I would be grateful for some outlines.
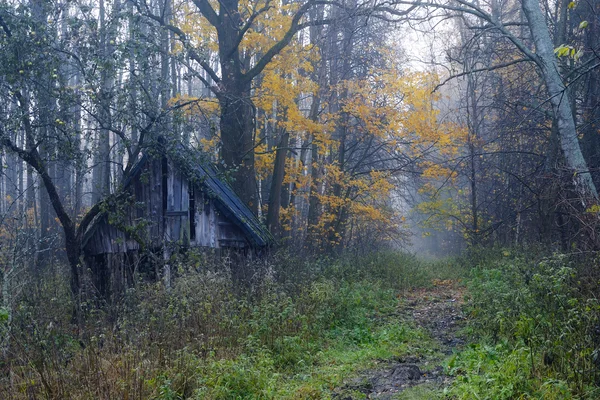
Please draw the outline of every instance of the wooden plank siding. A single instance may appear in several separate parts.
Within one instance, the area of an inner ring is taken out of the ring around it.
[[[167,164],[167,201],[164,220],[165,224],[164,242],[179,242],[183,245],[190,246],[190,241],[189,205],[188,180],[179,172],[170,160]]]
[[[92,255],[122,253],[139,250],[140,246],[131,236],[119,229],[119,225],[136,229],[137,234],[146,240],[150,249],[157,250],[168,244],[176,243],[183,246],[219,248],[224,247],[248,247],[249,243],[240,227],[228,219],[220,212],[214,199],[204,191],[202,183],[194,184],[194,209],[190,210],[190,180],[170,161],[166,162],[160,158],[150,158],[142,167],[132,186],[133,201],[119,210],[120,219],[119,224],[110,224],[108,216],[104,216],[84,242],[85,254]],[[194,218],[195,237],[192,241],[190,218]]]

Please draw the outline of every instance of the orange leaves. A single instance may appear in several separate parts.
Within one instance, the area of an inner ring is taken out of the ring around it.
[[[206,50],[217,53],[218,49],[217,33],[214,27],[209,24],[195,6],[191,6],[188,1],[180,0],[175,0],[173,4],[173,24],[179,28],[185,34],[190,45],[194,46],[198,50]],[[172,53],[177,54],[185,51],[178,40],[173,43],[173,48]],[[213,4],[214,8],[218,4]]]
[[[387,69],[372,70],[363,78],[343,81],[331,86],[319,88],[306,71],[303,66],[313,64],[302,50],[309,50],[296,43],[296,51],[285,53],[266,70],[260,85],[256,90],[256,104],[267,117],[267,123],[313,145],[312,165],[288,162],[284,183],[294,187],[295,195],[302,196],[307,200],[310,192],[318,200],[320,217],[309,229],[329,241],[339,241],[346,226],[352,226],[356,229],[370,229],[374,227],[396,230],[402,225],[402,219],[392,200],[395,189],[395,176],[390,172],[395,168],[378,161],[376,157],[389,158],[400,154],[421,160],[425,178],[431,181],[456,178],[451,171],[427,159],[430,154],[445,155],[457,154],[466,137],[464,128],[455,123],[442,121],[436,105],[439,95],[431,93],[438,81],[434,73],[406,73],[396,66],[391,53]],[[308,119],[310,104],[302,99],[312,100],[316,93],[324,94],[320,105],[322,109],[317,120]],[[374,154],[375,160],[371,158],[344,160],[340,155],[348,145],[360,149],[354,154]],[[282,224],[289,226],[293,211],[281,211]],[[268,159],[260,162],[260,175],[268,171]],[[372,171],[363,167],[361,162],[373,163]],[[318,174],[310,174],[308,169],[319,170]]]
[[[413,141],[413,151],[420,151],[424,148],[435,147],[438,152],[449,154],[456,153],[457,149],[462,143],[466,135],[463,128],[454,123],[441,120],[439,111],[436,106],[440,96],[432,92],[439,79],[435,74],[421,73],[413,73],[401,82],[401,89],[405,95],[402,103],[409,109],[404,113],[401,123],[401,128]]]
[[[389,215],[381,209],[373,207],[372,205],[361,204],[359,203],[354,203],[351,207],[352,213],[363,220],[371,222],[379,221],[380,222],[385,222],[389,220]]]
[[[322,181],[317,183],[317,186],[325,186],[336,190],[328,190],[317,194],[318,199],[324,210],[318,222],[315,226],[310,227],[312,231],[320,232],[323,237],[329,236],[335,243],[342,239],[338,224],[340,222],[352,225],[357,229],[380,227],[390,227],[400,220],[397,210],[390,206],[390,196],[394,188],[390,174],[386,172],[374,171],[364,174],[353,174],[341,170],[337,164],[325,165]],[[342,214],[348,215],[347,220],[340,220]]]
[[[218,137],[215,137],[211,139],[201,138],[199,140],[199,144],[202,151],[208,154],[213,153],[214,153],[217,148],[218,142]]]
[[[269,48],[282,39],[291,25],[293,15],[299,7],[299,3],[284,4],[267,0],[240,0],[237,10],[221,10],[221,2],[210,0],[211,6],[218,14],[226,17],[239,19],[240,28],[245,27],[246,23],[252,18],[252,24],[246,32],[239,46],[240,53],[249,55],[250,57],[265,53]],[[185,34],[188,41],[196,50],[203,50],[217,54],[219,50],[216,30],[200,12],[198,8],[183,0],[175,0],[173,6],[173,25],[177,26]],[[173,44],[175,53],[183,52],[183,48],[178,41]],[[284,57],[284,53],[290,53],[287,49],[277,57]]]
[[[315,57],[310,52],[304,51],[304,47],[296,40],[266,68],[260,83],[256,89],[255,104],[268,118],[267,122],[276,125],[279,129],[284,129],[291,133],[310,133],[324,130],[323,124],[309,119],[302,107],[303,103],[298,100],[318,92],[318,85],[310,79],[308,73],[312,68],[311,57]]]
[[[314,228],[326,232],[329,240],[338,240],[344,228],[338,225],[368,226],[370,222],[392,226],[397,221],[392,199],[395,188],[393,171],[405,160],[416,159],[422,162],[431,151],[442,155],[455,153],[465,137],[463,129],[455,124],[444,122],[436,105],[439,96],[432,91],[438,81],[435,74],[420,72],[406,73],[395,50],[388,48],[372,49],[380,67],[368,70],[351,62],[351,74],[334,72],[335,64],[328,58],[321,62],[319,49],[312,43],[318,35],[306,30],[297,33],[276,57],[272,59],[257,78],[252,80],[251,97],[256,109],[257,146],[255,150],[255,171],[260,180],[268,182],[273,172],[277,146],[280,142],[289,147],[283,179],[289,197],[300,198],[306,203],[318,199],[318,213],[320,217]],[[237,10],[227,10],[244,33],[239,49],[243,74],[275,44],[284,37],[300,4],[276,2],[269,0],[240,0]],[[196,49],[223,56],[223,48],[218,48],[215,28],[192,6],[182,2],[174,5],[176,25],[184,31]],[[196,113],[216,113],[219,108],[196,99],[177,97],[170,104],[181,106],[182,114],[190,117]],[[426,165],[425,176],[432,181],[452,174],[448,171],[434,165]],[[284,226],[292,226],[296,213],[306,213],[306,209],[297,211],[292,204],[280,213]],[[214,140],[199,143],[209,151],[218,145]],[[210,0],[222,18],[225,12],[218,1]],[[340,80],[339,76],[352,76],[352,80]],[[350,59],[357,54],[346,54]]]
[[[362,80],[341,83],[335,90],[346,95],[342,105],[342,112],[349,114],[358,122],[358,127],[364,135],[370,135],[387,140],[392,149],[400,143],[409,141],[412,146],[406,150],[417,156],[426,149],[433,147],[442,154],[456,154],[466,137],[465,128],[455,123],[440,120],[440,111],[435,107],[440,95],[432,92],[438,81],[437,75],[419,72],[413,73],[403,73],[398,69],[391,68],[383,71],[378,71],[371,76]]]

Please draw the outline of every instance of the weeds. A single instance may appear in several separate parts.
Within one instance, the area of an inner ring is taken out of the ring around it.
[[[426,353],[428,344],[422,332],[412,327],[389,322],[398,302],[397,292],[429,283],[435,275],[434,268],[411,257],[395,253],[387,253],[354,260],[321,260],[305,261],[279,255],[270,261],[246,265],[243,275],[250,279],[238,282],[226,265],[182,261],[169,291],[161,285],[140,282],[126,293],[122,301],[110,309],[94,308],[92,300],[87,307],[87,321],[84,331],[77,332],[71,324],[68,284],[54,275],[26,288],[12,315],[12,345],[0,363],[0,397],[8,399],[40,398],[99,399],[119,398],[138,399],[234,399],[325,398],[351,373],[375,360],[416,352]]]
[[[472,346],[452,359],[448,366],[449,372],[457,377],[449,393],[452,398],[466,399],[475,397],[499,399],[522,398],[564,399],[571,398],[598,398],[599,393],[596,386],[598,378],[598,327],[600,323],[600,305],[593,293],[581,291],[580,264],[563,255],[542,258],[535,261],[508,250],[504,250],[472,271],[472,276],[468,284],[470,295],[471,333],[475,336],[484,338],[481,344]]]
[[[514,399],[592,399],[600,397],[597,387],[600,346],[600,305],[596,299],[589,265],[564,255],[537,258],[506,250],[473,253],[473,261],[462,259],[426,263],[399,253],[380,253],[360,259],[315,260],[305,261],[278,254],[268,262],[244,265],[243,282],[224,265],[182,261],[169,291],[160,284],[138,282],[114,308],[96,308],[92,300],[86,306],[87,323],[83,331],[76,331],[71,323],[68,283],[61,280],[58,272],[22,289],[23,295],[15,301],[10,320],[0,318],[3,332],[10,332],[9,345],[0,360],[0,397],[8,399],[42,398],[97,399],[327,399],[348,377],[362,369],[375,368],[375,361],[410,355],[428,358],[435,347],[424,332],[407,323],[398,323],[397,307],[403,291],[465,276],[470,265],[475,265],[468,280],[470,324],[467,331],[477,341],[447,360],[447,372],[456,378],[444,394],[432,388],[415,387],[397,398]]]

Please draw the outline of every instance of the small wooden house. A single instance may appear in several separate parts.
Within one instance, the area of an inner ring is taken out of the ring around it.
[[[268,230],[222,179],[214,166],[198,157],[197,153],[180,148],[170,154],[154,151],[143,155],[134,167],[126,184],[129,188],[130,197],[102,215],[100,220],[86,233],[83,243],[83,249],[87,263],[98,278],[93,279],[101,292],[107,292],[106,284],[111,287],[123,285],[113,281],[117,277],[130,281],[136,268],[130,265],[145,254],[153,254],[166,259],[176,250],[194,247],[220,249],[259,250],[269,246],[274,241]]]

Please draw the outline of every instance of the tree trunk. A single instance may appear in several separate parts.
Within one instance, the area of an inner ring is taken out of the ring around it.
[[[478,191],[476,143],[480,135],[480,126],[481,128],[478,105],[479,107],[476,91],[475,76],[472,73],[467,75],[467,107],[468,133],[467,143],[469,152],[469,173],[471,218],[472,222],[470,236],[471,243],[475,245],[479,244],[479,233],[478,196],[477,198]],[[468,68],[472,68],[471,64]]]
[[[221,154],[225,167],[235,169],[232,187],[236,193],[256,216],[258,212],[257,183],[255,174],[254,143],[254,107],[251,101],[249,84],[239,84],[234,81],[231,88],[218,96],[220,108],[220,126],[222,147]]]
[[[285,174],[285,167],[288,150],[289,140],[289,133],[284,127],[280,142],[278,147],[276,153],[272,178],[271,189],[269,195],[269,201],[267,217],[267,226],[273,235],[278,239],[281,235],[280,223],[279,219],[282,197],[283,182]]]
[[[582,147],[585,158],[592,173],[593,179],[596,185],[600,185],[600,73],[600,69],[596,68],[586,74],[583,89],[583,117],[586,122],[586,126],[583,130],[583,136]],[[593,15],[596,16],[600,15],[600,1],[596,0],[595,1],[583,2],[578,5],[577,9],[582,8],[582,19],[587,18],[589,25],[584,31],[584,49],[598,49],[600,45],[600,20],[597,18],[589,18]]]
[[[318,240],[319,235],[316,229],[320,214],[321,205],[319,200],[321,179],[321,170],[319,164],[319,154],[315,136],[311,135],[309,139],[311,143],[310,148],[310,158],[306,161],[309,166],[311,175],[309,193],[307,219],[307,245],[314,248]],[[327,73],[325,55],[327,52],[327,43],[322,44],[320,54],[320,64],[313,62],[313,79],[316,79],[318,86],[317,92],[313,95],[311,106],[309,113],[309,120],[316,122],[319,120],[319,116],[321,105],[322,90],[326,87]],[[310,40],[312,45],[318,46],[323,30],[321,26],[315,26],[310,28]],[[323,17],[323,7],[319,7],[311,10],[310,16],[311,20],[317,20]]]
[[[248,70],[250,60],[245,57],[241,57],[238,41],[240,16],[238,0],[223,0],[220,5],[219,22],[217,29],[219,41],[219,59],[221,67],[221,82],[222,88],[219,92],[218,97],[220,108],[221,154],[225,167],[234,169],[232,186],[237,195],[245,202],[256,216],[258,213],[258,204],[257,185],[255,173],[254,140],[255,117],[254,108],[251,98],[251,77],[244,76],[244,71]]]
[[[100,128],[98,132],[98,145],[93,172],[93,181],[92,204],[96,203],[110,193],[111,172],[110,145],[110,132],[109,128],[112,124],[111,117],[111,100],[115,77],[111,62],[114,49],[115,32],[111,24],[107,21],[105,5],[105,1],[101,0],[99,4],[100,11],[100,45],[104,60],[107,65],[101,70],[101,77],[99,99],[99,104]],[[115,1],[113,5],[113,15],[120,6],[119,1]]]
[[[598,193],[587,164],[583,156],[578,139],[575,122],[571,108],[570,96],[561,78],[552,42],[545,19],[542,13],[538,0],[523,0],[522,5],[529,24],[530,31],[536,47],[536,55],[547,89],[557,123],[560,144],[567,166],[573,171],[573,183],[585,208],[590,202],[598,202]]]
[[[36,100],[34,108],[37,108],[39,126],[37,129],[37,136],[33,136],[40,142],[40,158],[46,162],[46,172],[52,180],[56,177],[56,170],[55,155],[56,149],[54,115],[56,115],[56,103],[55,99],[51,98],[50,93],[46,88],[51,88],[54,84],[53,79],[50,75],[51,71],[45,71],[40,80],[41,85],[39,85],[35,95]],[[52,246],[52,237],[56,232],[57,227],[52,209],[51,201],[46,191],[39,191],[40,227],[39,256],[39,268],[43,268],[50,259],[53,251]],[[32,10],[32,14],[40,28],[45,27],[48,15],[48,11],[49,4],[40,0],[33,0],[31,6]],[[22,109],[23,113],[29,110]]]

